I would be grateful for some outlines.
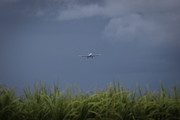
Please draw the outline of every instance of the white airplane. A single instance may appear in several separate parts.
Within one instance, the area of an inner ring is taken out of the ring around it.
[[[94,54],[90,53],[87,55],[78,55],[78,56],[90,58],[94,58],[93,57],[101,55],[102,54]]]

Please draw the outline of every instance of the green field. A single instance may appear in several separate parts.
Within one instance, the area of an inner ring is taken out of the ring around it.
[[[162,83],[160,83],[160,87],[158,91],[150,91],[148,85],[143,93],[141,89],[137,84],[136,90],[132,91],[127,89],[122,85],[119,82],[115,83],[110,83],[108,87],[103,90],[99,90],[95,89],[92,91],[82,92],[79,87],[75,85],[71,87],[67,87],[64,91],[60,91],[60,88],[54,84],[53,88],[48,87],[40,81],[34,84],[34,90],[32,91],[29,86],[23,90],[21,94],[17,98],[15,95],[14,88],[8,88],[0,84],[0,120],[180,120],[180,100],[178,84],[172,87],[167,91],[165,91]]]

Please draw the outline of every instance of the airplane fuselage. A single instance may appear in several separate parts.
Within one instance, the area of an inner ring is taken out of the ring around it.
[[[92,56],[92,53],[88,53],[90,54],[86,57],[89,58],[93,58],[95,56]]]

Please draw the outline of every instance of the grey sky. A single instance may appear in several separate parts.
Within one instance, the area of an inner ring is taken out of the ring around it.
[[[130,0],[33,0],[29,1],[21,0],[0,0],[0,75],[0,82],[10,86],[16,86],[20,88],[27,85],[27,81],[33,85],[35,78],[39,81],[39,77],[48,84],[52,84],[53,78],[64,84],[73,84],[77,83],[83,90],[93,89],[96,85],[103,89],[110,81],[118,79],[127,86],[134,86],[138,82],[143,87],[148,84],[154,89],[158,88],[160,78],[166,87],[170,85],[175,84],[180,80],[180,16],[180,4],[179,0]],[[89,59],[78,57],[79,54],[87,54],[88,52],[97,53],[101,53],[101,56]]]

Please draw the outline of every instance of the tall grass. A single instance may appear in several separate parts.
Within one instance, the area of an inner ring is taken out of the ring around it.
[[[121,86],[118,80],[117,84],[111,82],[104,90],[100,90],[88,91],[84,93],[75,85],[67,88],[61,92],[59,87],[54,84],[53,90],[49,87],[48,87],[40,81],[34,84],[34,91],[32,92],[29,86],[23,90],[23,92],[17,97],[14,96],[14,88],[10,89],[0,84],[0,120],[180,120],[180,103],[179,90],[178,85],[170,87],[169,91],[165,91],[162,83],[160,81],[160,86],[159,91],[150,92],[148,85],[144,94],[138,84],[134,92],[126,89],[122,84]]]

